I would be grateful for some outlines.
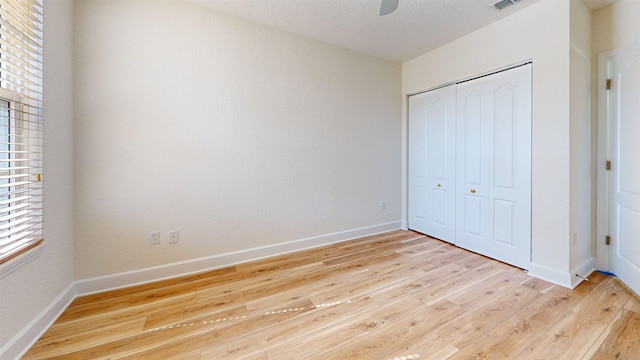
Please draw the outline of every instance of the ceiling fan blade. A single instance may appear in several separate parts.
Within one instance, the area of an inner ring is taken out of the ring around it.
[[[380,12],[379,15],[382,16],[387,15],[393,12],[398,8],[399,0],[381,0]]]

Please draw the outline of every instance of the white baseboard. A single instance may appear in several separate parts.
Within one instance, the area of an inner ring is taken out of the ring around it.
[[[566,272],[540,265],[532,263],[531,264],[528,274],[531,276],[562,286],[568,288],[573,289],[581,283],[583,279],[575,275],[577,274],[585,278],[589,276],[594,271],[595,271],[593,258],[589,258],[582,263],[573,268],[570,272]]]
[[[531,263],[528,273],[528,275],[568,288],[572,288],[572,277],[573,277],[570,273],[561,271],[556,269],[533,263]]]
[[[132,271],[75,281],[75,292],[79,295],[85,295],[145,283],[216,269],[234,265],[240,263],[283,254],[345,241],[357,238],[401,229],[403,225],[401,221],[387,223],[306,238],[260,247],[184,261],[175,263]]]
[[[401,229],[407,231],[405,230],[409,230],[408,225],[408,221],[401,221]]]
[[[50,305],[39,314],[0,350],[0,359],[20,359],[30,348],[44,333],[55,321],[76,297],[74,289],[76,285],[72,283],[57,297],[52,301]]]
[[[573,268],[571,272],[572,280],[572,289],[579,285],[581,282],[595,271],[594,258],[589,258],[577,266]],[[579,276],[584,277],[580,278]]]

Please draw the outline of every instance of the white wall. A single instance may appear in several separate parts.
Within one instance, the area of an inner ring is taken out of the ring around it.
[[[76,258],[78,279],[110,275],[350,230],[391,223],[397,228],[401,217],[401,130],[400,65],[240,20],[190,4],[175,2],[108,1],[77,1],[75,9],[75,124],[76,156],[75,160]],[[162,231],[162,245],[149,246],[149,231]],[[180,230],[180,244],[168,245],[168,234],[172,230]],[[380,201],[386,201],[386,210],[380,210]]]
[[[572,277],[570,273],[570,117],[569,105],[570,35],[570,5],[569,1],[543,0],[504,19],[403,64],[403,76],[402,90],[405,95],[500,68],[529,59],[533,60],[532,179],[532,265],[529,273],[571,287]],[[404,158],[406,159],[406,122],[403,128]],[[403,199],[406,199],[406,178],[403,178]],[[406,204],[403,204],[403,219],[406,219]],[[403,174],[406,174],[406,160],[403,164]],[[406,118],[406,106],[403,107],[403,118]]]
[[[598,142],[598,132],[603,130],[598,128],[598,108],[599,104],[598,89],[605,85],[598,82],[597,74],[598,64],[597,60],[600,53],[620,48],[640,39],[640,26],[637,21],[640,17],[640,0],[619,0],[606,7],[597,10],[592,13],[592,27],[593,31],[591,60],[592,66],[592,85],[591,89],[592,97],[592,156],[597,159],[596,152],[598,147],[606,145]],[[598,224],[597,237],[594,243],[597,255],[596,262],[598,269],[609,270],[608,253],[609,249],[605,244],[605,235],[608,235],[606,212],[602,209],[607,206],[605,199],[606,184],[598,184]],[[606,176],[602,169],[603,163],[597,164],[594,159],[593,165],[598,173],[598,180]]]
[[[68,290],[74,279],[73,228],[73,217],[72,200],[73,196],[72,161],[73,157],[72,118],[72,0],[46,0],[44,4],[45,19],[44,24],[44,117],[45,125],[44,136],[45,160],[43,182],[45,191],[44,206],[44,247],[38,256],[7,274],[0,279],[0,359],[11,359],[17,356],[39,332],[48,325],[46,316],[45,323],[31,326],[40,319],[42,314],[48,311],[54,316],[58,310],[51,305],[64,306],[73,295]]]
[[[592,171],[591,154],[590,82],[591,70],[591,10],[580,0],[571,0],[571,21],[570,25],[571,43],[570,61],[571,67],[570,73],[571,97],[570,109],[571,113],[571,128],[570,133],[571,161],[570,176],[571,180],[570,193],[571,222],[570,227],[571,243],[571,263],[570,267],[572,274],[587,275],[594,269],[592,249],[592,200],[595,201],[594,195],[595,175]],[[575,278],[573,283],[577,285],[579,278]]]
[[[640,14],[640,1],[636,0],[618,0],[617,2],[593,12],[592,27],[593,25],[593,53],[596,55],[602,52],[619,48],[629,44],[640,38],[640,28],[638,21]]]

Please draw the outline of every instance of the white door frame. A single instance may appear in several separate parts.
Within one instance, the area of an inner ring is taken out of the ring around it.
[[[610,136],[609,125],[610,117],[608,104],[609,100],[609,94],[606,88],[606,81],[609,75],[609,59],[617,54],[619,50],[613,50],[598,54],[597,85],[598,106],[597,117],[597,167],[596,171],[597,183],[597,205],[596,238],[596,269],[606,271],[610,271],[609,246],[606,245],[605,241],[610,232],[609,221],[610,172],[606,170],[606,161],[610,159]]]

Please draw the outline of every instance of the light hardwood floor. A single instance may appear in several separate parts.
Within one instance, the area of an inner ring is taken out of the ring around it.
[[[615,279],[601,274],[594,274],[573,291],[528,276],[521,270],[410,231],[396,231],[339,244],[248,263],[191,276],[77,298],[26,355],[24,359],[411,359],[640,359],[640,299]]]

